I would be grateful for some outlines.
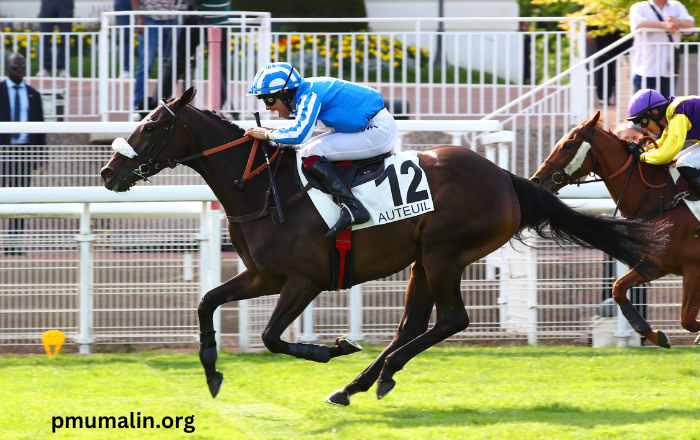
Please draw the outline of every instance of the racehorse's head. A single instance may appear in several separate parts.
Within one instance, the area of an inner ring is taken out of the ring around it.
[[[598,122],[600,118],[599,110],[592,118],[586,121],[581,125],[572,129],[558,142],[553,150],[545,161],[530,179],[533,182],[543,186],[555,193],[560,188],[594,171],[595,164],[589,152],[592,146]]]
[[[197,92],[193,87],[186,91],[179,97],[168,101],[162,100],[159,106],[148,114],[126,140],[122,138],[116,139],[111,146],[116,152],[101,172],[105,187],[116,192],[127,191],[140,180],[145,180],[149,177],[156,174],[164,168],[174,166],[176,160],[185,156],[192,151],[193,139],[189,129],[179,118]]]

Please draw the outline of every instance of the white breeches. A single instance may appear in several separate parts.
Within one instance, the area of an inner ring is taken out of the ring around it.
[[[326,157],[332,161],[365,159],[390,152],[394,146],[397,134],[397,126],[393,116],[384,108],[368,122],[366,127],[363,131],[354,133],[326,133],[312,138],[307,142],[298,146],[297,149],[301,151],[301,157],[320,156]]]
[[[687,148],[680,153],[679,152],[678,159],[676,165],[678,167],[684,167],[682,166],[697,168],[695,169],[700,169],[700,145],[696,143]]]

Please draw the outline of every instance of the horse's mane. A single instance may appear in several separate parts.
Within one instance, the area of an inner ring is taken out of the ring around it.
[[[231,128],[235,129],[238,133],[239,137],[242,137],[245,131],[245,130],[240,127],[232,121],[225,118],[220,114],[218,114],[213,111],[199,108],[189,103],[188,106],[220,123],[225,124],[227,128]]]

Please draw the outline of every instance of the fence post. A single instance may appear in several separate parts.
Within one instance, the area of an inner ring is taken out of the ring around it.
[[[221,61],[222,39],[222,28],[209,28],[207,31],[208,40],[209,74],[208,96],[210,109],[215,112],[220,113],[221,109]]]
[[[109,17],[102,12],[101,19],[101,26],[99,36],[99,44],[98,44],[100,56],[98,58],[99,79],[98,82],[98,103],[100,115],[102,121],[109,121],[108,106],[108,88],[109,66],[110,59],[109,55],[109,38],[108,34],[109,28]]]
[[[306,308],[303,313],[303,329],[301,334],[299,340],[303,342],[312,342],[317,340],[318,336],[313,332],[314,326],[314,316],[313,311],[315,299]]]
[[[91,337],[92,323],[91,314],[92,308],[91,299],[92,269],[92,246],[91,242],[95,240],[95,235],[90,234],[91,228],[90,203],[84,203],[80,218],[80,233],[74,237],[80,244],[80,295],[79,330],[76,342],[80,344],[79,351],[80,355],[86,355],[90,354],[90,344],[94,342],[94,338]]]
[[[616,303],[617,311],[617,330],[613,334],[617,339],[617,347],[624,348],[629,346],[628,339],[632,334],[627,321]],[[615,263],[616,279],[621,278],[628,270],[626,265],[616,260]]]
[[[538,341],[538,272],[536,243],[529,243],[532,245],[527,248],[528,267],[527,288],[527,304],[528,312],[527,316],[528,324],[528,343],[536,346]],[[531,235],[527,240],[531,242],[535,240],[535,237]]]
[[[582,65],[571,73],[569,88],[571,92],[570,106],[571,116],[570,124],[577,124],[588,117],[588,94],[586,65]],[[586,28],[585,19],[572,22],[569,33],[570,39],[570,67],[582,61],[586,58]]]
[[[355,340],[363,340],[364,336],[362,333],[362,312],[362,285],[356,285],[351,288],[350,295],[350,331],[349,338]]]
[[[200,233],[194,237],[199,241],[199,250],[200,266],[199,270],[200,288],[200,299],[209,291],[209,260],[210,256],[209,243],[209,233],[208,215],[209,207],[208,202],[202,202],[202,205],[200,213]],[[199,341],[199,335],[197,332],[196,340]],[[217,342],[217,348],[219,345],[217,340]]]
[[[239,311],[238,316],[239,322],[238,326],[239,336],[239,348],[241,352],[248,352],[249,348],[249,305],[248,300],[240,300],[238,303]],[[238,263],[237,268],[240,275],[246,268],[240,255],[238,255]]]
[[[213,289],[221,284],[221,226],[220,211],[221,205],[217,200],[216,202],[210,202],[209,217],[209,249],[210,253],[209,270],[209,290]],[[213,317],[213,322],[216,333],[217,350],[221,350],[221,306],[215,310]]]

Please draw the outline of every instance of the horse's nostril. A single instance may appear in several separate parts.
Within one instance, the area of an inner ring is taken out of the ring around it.
[[[540,184],[541,182],[541,181],[539,177],[533,177],[530,179],[533,183]]]
[[[104,181],[107,182],[113,177],[113,170],[110,169],[112,168],[106,167],[101,170],[101,175]]]

